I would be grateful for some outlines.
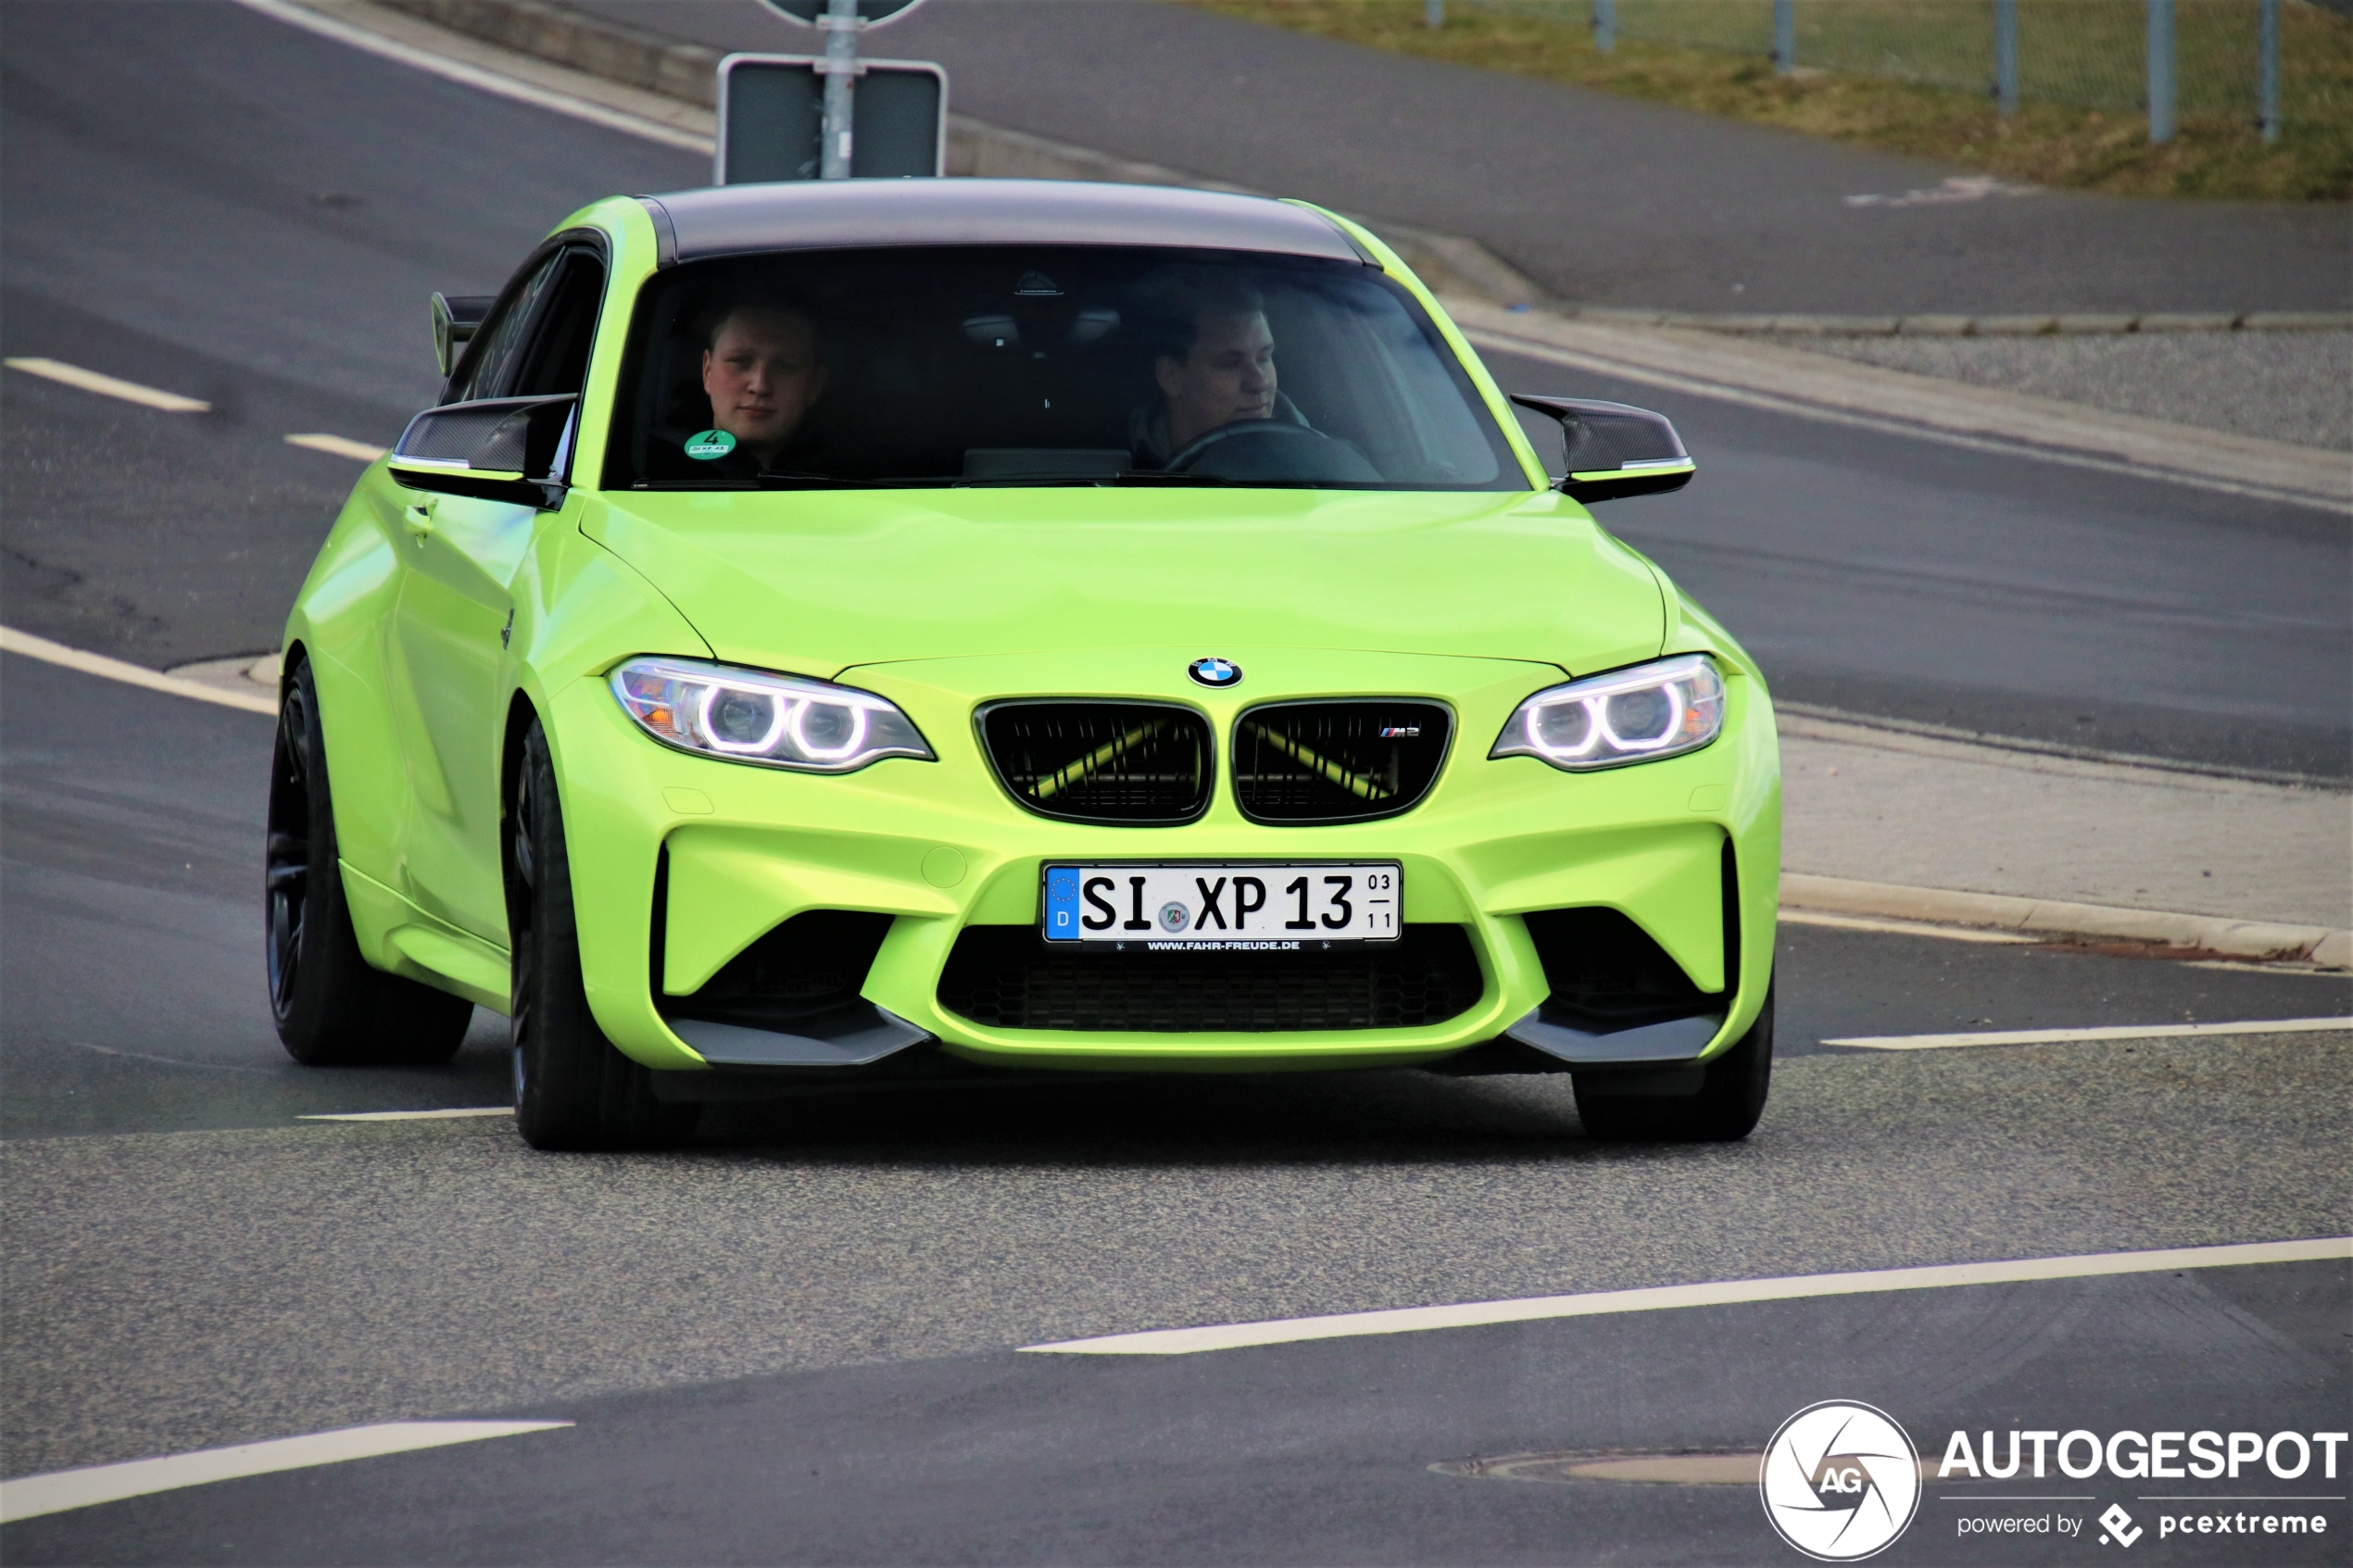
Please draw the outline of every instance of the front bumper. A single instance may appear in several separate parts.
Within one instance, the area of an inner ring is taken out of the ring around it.
[[[1405,815],[1360,824],[1273,828],[1242,819],[1221,775],[1215,801],[1202,821],[1170,829],[1051,822],[1021,810],[998,785],[979,750],[970,714],[988,696],[1072,693],[1069,655],[1035,670],[1017,659],[874,666],[843,678],[899,702],[940,754],[937,763],[893,759],[841,778],[793,773],[694,757],[659,746],[631,724],[598,677],[575,681],[557,696],[548,729],[569,828],[578,928],[589,1000],[601,1027],[624,1053],[651,1069],[696,1071],[714,1065],[673,1029],[656,997],[692,994],[749,944],[804,909],[865,910],[894,917],[862,989],[864,998],[934,1036],[950,1055],[992,1068],[1232,1072],[1430,1065],[1494,1039],[1540,1010],[1551,990],[1523,914],[1592,905],[1622,911],[1704,992],[1719,993],[1703,1057],[1728,1047],[1754,1022],[1770,979],[1780,850],[1779,760],[1769,706],[1760,683],[1728,664],[1727,725],[1718,743],[1689,756],[1591,774],[1565,774],[1531,758],[1489,760],[1486,749],[1518,700],[1560,678],[1558,671],[1516,661],[1242,649],[1253,687],[1247,696],[1145,681],[1185,666],[1176,650],[1122,651],[1088,663],[1090,688],[1192,703],[1224,736],[1239,709],[1281,694],[1428,696],[1453,707],[1458,730],[1443,772],[1427,798]],[[1483,993],[1466,1011],[1423,1027],[1255,1033],[1079,1033],[988,1027],[943,1009],[937,995],[943,966],[968,925],[1034,926],[1044,861],[1141,859],[1396,859],[1403,867],[1405,923],[1462,926],[1481,968]],[[665,922],[656,930],[657,864],[666,862]],[[1735,887],[1737,919],[1726,920],[1726,887]]]

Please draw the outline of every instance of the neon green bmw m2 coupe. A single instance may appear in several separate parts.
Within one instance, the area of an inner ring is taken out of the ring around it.
[[[1036,1073],[1568,1072],[1586,1131],[1609,1138],[1741,1138],[1755,1124],[1768,1087],[1780,820],[1778,746],[1764,679],[1737,644],[1647,560],[1594,524],[1586,504],[1679,487],[1693,466],[1667,420],[1615,403],[1516,398],[1564,427],[1567,473],[1551,477],[1505,396],[1425,288],[1371,232],[1299,202],[1106,184],[947,180],[725,187],[598,202],[564,221],[495,297],[434,297],[445,394],[358,483],[288,620],[267,849],[268,975],[282,1040],[302,1062],[440,1061],[456,1051],[477,1004],[510,1017],[517,1126],[538,1148],[644,1146],[686,1136],[700,1107],[831,1082]]]

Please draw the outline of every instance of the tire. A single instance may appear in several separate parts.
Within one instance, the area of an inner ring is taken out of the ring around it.
[[[1608,1093],[1606,1074],[1577,1073],[1572,1080],[1579,1118],[1588,1135],[1600,1141],[1727,1142],[1744,1139],[1758,1123],[1769,1089],[1774,1026],[1774,994],[1770,988],[1752,1029],[1730,1049],[1706,1065],[1702,1086],[1695,1095],[1643,1096]]]
[[[692,1133],[699,1106],[665,1103],[654,1095],[650,1072],[613,1047],[594,1019],[585,992],[562,814],[543,728],[534,721],[524,738],[505,832],[512,970],[511,1035],[517,1128],[529,1145],[549,1150],[660,1147],[682,1141]]]
[[[307,1065],[431,1065],[448,1061],[463,1042],[474,1009],[472,1001],[371,967],[359,949],[349,915],[341,872],[317,692],[307,660],[298,660],[283,683],[271,771],[265,856],[265,965],[273,1016],[281,1041],[293,1059]]]

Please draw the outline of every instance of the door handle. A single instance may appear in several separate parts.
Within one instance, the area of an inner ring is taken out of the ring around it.
[[[434,531],[433,514],[437,504],[437,498],[428,498],[422,502],[408,506],[403,512],[403,522],[408,532],[421,543]]]

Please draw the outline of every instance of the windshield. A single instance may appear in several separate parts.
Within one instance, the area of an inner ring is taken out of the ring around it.
[[[1365,489],[1522,490],[1529,482],[1462,368],[1412,296],[1367,266],[1308,258],[1136,247],[926,247],[771,254],[675,268],[648,282],[635,320],[605,483],[611,488],[818,488],[882,485],[1191,484]]]

